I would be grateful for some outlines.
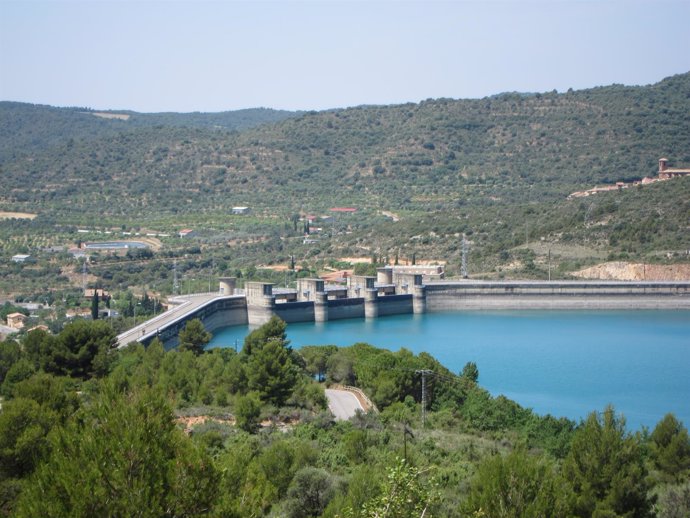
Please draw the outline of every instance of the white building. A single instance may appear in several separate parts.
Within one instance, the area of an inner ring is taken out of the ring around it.
[[[195,231],[192,229],[183,229],[178,232],[179,237],[182,238],[186,238],[195,236]]]

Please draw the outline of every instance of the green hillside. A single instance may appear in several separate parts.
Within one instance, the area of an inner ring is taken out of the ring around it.
[[[275,205],[264,196],[266,192],[294,208],[305,194],[391,208],[448,209],[466,202],[478,203],[477,197],[497,197],[506,202],[526,201],[532,192],[535,199],[558,199],[577,187],[653,175],[660,155],[682,163],[690,162],[690,125],[686,117],[690,110],[690,74],[683,74],[649,87],[614,86],[576,92],[528,95],[506,94],[479,100],[430,100],[417,104],[382,107],[364,107],[305,114],[274,125],[262,125],[240,134],[207,130],[210,126],[233,128],[225,114],[200,114],[132,115],[129,121],[100,119],[82,111],[2,103],[2,142],[18,149],[37,148],[28,158],[4,159],[3,168],[15,194],[3,202],[39,201],[56,174],[66,181],[82,181],[79,196],[98,190],[102,182],[113,182],[114,194],[136,195],[162,180],[169,188],[157,198],[162,206],[174,201],[174,192],[186,191],[196,202],[213,203],[238,193],[254,204]],[[50,197],[75,203],[69,192],[60,192]],[[255,123],[268,121],[257,116],[265,111],[257,110],[250,119]],[[234,126],[238,129],[251,125],[247,123]],[[32,181],[26,186],[27,172]]]
[[[547,256],[552,258],[554,275],[567,276],[572,270],[610,258],[664,263],[686,261],[690,243],[690,179],[681,179],[569,200],[573,191],[656,175],[658,157],[667,156],[671,166],[690,166],[690,72],[644,87],[610,86],[563,93],[504,94],[477,100],[440,99],[393,106],[369,106],[299,114],[261,110],[215,114],[138,114],[131,112],[103,112],[100,117],[84,110],[0,103],[0,165],[4,188],[0,192],[0,210],[39,214],[33,222],[0,222],[0,251],[5,257],[80,241],[76,226],[103,229],[151,229],[173,235],[182,227],[195,227],[198,236],[190,244],[164,240],[163,252],[175,255],[191,247],[203,251],[205,260],[232,266],[287,262],[291,254],[310,269],[338,257],[357,255],[384,259],[416,257],[449,261],[449,272],[458,272],[462,233],[470,240],[470,271],[473,276],[547,277]],[[359,211],[325,224],[316,244],[303,244],[299,216],[325,214],[333,206],[353,206]],[[229,217],[230,206],[251,206],[251,218]],[[113,113],[129,115],[128,120],[102,118]]]
[[[52,147],[68,144],[73,145],[75,141],[91,141],[140,128],[169,126],[176,127],[204,128],[229,131],[240,131],[263,124],[277,122],[297,115],[299,113],[261,108],[214,113],[139,113],[131,111],[98,111],[87,108],[62,108],[13,102],[0,101],[0,163],[10,162],[28,154],[40,153]]]

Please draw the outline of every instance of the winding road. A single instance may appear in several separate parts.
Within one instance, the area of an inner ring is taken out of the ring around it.
[[[328,407],[337,420],[346,420],[354,416],[357,410],[364,411],[364,410],[360,403],[353,393],[345,390],[327,389],[326,388],[325,393],[328,400]]]

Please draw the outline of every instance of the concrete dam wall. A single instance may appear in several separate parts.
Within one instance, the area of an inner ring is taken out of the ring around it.
[[[413,275],[393,284],[375,282],[374,278],[355,278],[347,289],[340,287],[325,287],[321,279],[301,279],[297,290],[273,290],[273,284],[248,282],[244,294],[235,294],[234,279],[224,278],[221,283],[221,295],[206,294],[207,300],[193,304],[187,301],[177,308],[157,317],[117,337],[119,347],[135,340],[148,345],[154,337],[159,337],[167,349],[178,345],[178,334],[189,319],[200,318],[209,332],[231,325],[261,325],[275,315],[287,322],[320,322],[352,318],[377,318],[382,316],[440,311],[491,310],[655,309],[690,309],[690,282],[522,281],[491,282],[483,281],[430,282],[422,285],[420,276]]]
[[[246,300],[242,295],[217,297],[190,310],[185,311],[186,307],[181,307],[152,319],[137,327],[134,335],[130,332],[128,337],[126,332],[118,337],[119,346],[127,345],[130,341],[138,341],[146,346],[155,338],[159,338],[163,343],[166,349],[175,348],[179,343],[178,334],[185,326],[188,321],[197,318],[202,321],[207,331],[212,333],[218,329],[229,326],[248,324]]]
[[[452,283],[432,283],[425,285],[427,311],[526,309],[542,310],[555,309],[690,309],[690,282],[589,282],[567,281],[555,282],[533,281],[485,282],[460,281]]]

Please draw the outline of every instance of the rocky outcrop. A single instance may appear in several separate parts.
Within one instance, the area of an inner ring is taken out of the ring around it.
[[[678,264],[666,265],[635,263],[622,262],[621,261],[604,263],[571,273],[574,276],[586,279],[632,281],[679,281],[690,280],[690,264]]]

